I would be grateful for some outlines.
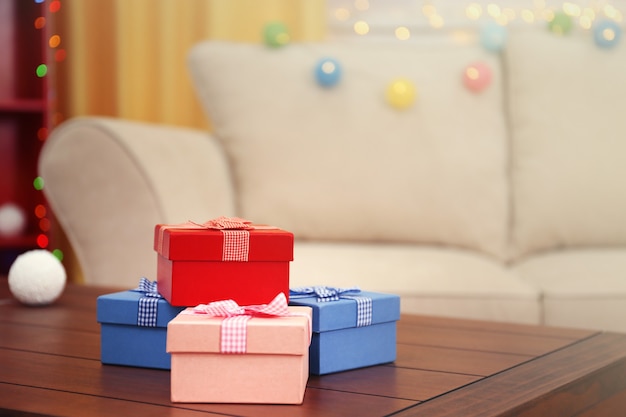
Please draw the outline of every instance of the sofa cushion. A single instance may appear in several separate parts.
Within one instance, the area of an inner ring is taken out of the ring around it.
[[[512,34],[506,49],[506,65],[508,72],[508,94],[512,143],[513,237],[519,256],[556,247],[572,247],[626,244],[626,224],[623,220],[626,212],[626,118],[620,105],[626,98],[626,44],[622,43],[613,49],[597,48],[588,33],[583,35],[557,36],[548,33],[533,31]]]
[[[414,242],[469,247],[498,257],[504,253],[508,227],[507,142],[502,110],[501,73],[497,59],[476,46],[444,41],[419,43],[387,42],[348,42],[292,44],[282,48],[268,48],[262,45],[213,42],[198,44],[190,53],[190,68],[200,98],[216,134],[223,142],[233,165],[240,215],[255,221],[279,225],[302,239]],[[400,77],[410,79],[417,88],[418,98],[411,108],[399,111],[386,104],[384,92],[389,82]],[[492,67],[493,84],[479,95],[468,90],[462,84],[462,73],[468,64],[482,60]],[[323,57],[333,57],[342,65],[343,77],[335,88],[322,88],[315,83],[314,68]]]
[[[568,250],[535,256],[514,266],[513,271],[526,281],[542,291],[544,308],[543,321],[545,325],[600,329],[611,331],[626,332],[626,265],[626,249],[599,249],[588,249]]]
[[[434,315],[485,320],[506,321],[540,325],[541,314],[540,294],[533,285],[520,279],[499,262],[470,251],[398,244],[366,244],[297,242],[294,248],[294,259],[290,271],[290,283],[292,287],[319,285],[342,287],[358,286],[363,290],[392,293],[401,295],[401,310],[405,313]]]

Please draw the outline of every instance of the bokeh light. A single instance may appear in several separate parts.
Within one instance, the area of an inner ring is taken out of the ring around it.
[[[48,129],[45,127],[40,127],[37,132],[37,136],[40,141],[44,141],[47,139],[48,135]]]
[[[368,31],[370,30],[369,25],[367,22],[361,20],[356,22],[355,23],[353,27],[356,34],[361,35],[365,35],[370,32]]]
[[[473,4],[468,5],[466,9],[466,15],[469,19],[473,20],[477,20],[481,17],[483,12],[482,9],[481,5],[476,3],[471,3]]]
[[[557,12],[549,22],[548,27],[551,32],[557,35],[564,35],[568,34],[571,30],[573,25],[571,16],[563,12]]]
[[[48,43],[51,48],[55,48],[59,46],[61,42],[61,39],[59,35],[52,35],[49,40]]]
[[[501,51],[504,47],[506,43],[508,36],[508,32],[505,27],[500,25],[495,22],[489,22],[481,28],[480,35],[480,40],[482,47],[491,52],[497,52]]]
[[[42,177],[39,176],[35,178],[33,182],[33,185],[36,190],[41,191],[44,187],[44,181]]]
[[[49,5],[49,9],[51,13],[55,13],[59,11],[61,7],[61,1],[57,0],[53,0]]]
[[[342,71],[340,63],[336,60],[331,58],[324,58],[319,60],[315,68],[315,74],[318,84],[324,87],[331,87],[336,85],[340,81],[341,77]]]
[[[47,248],[49,241],[48,237],[44,234],[39,234],[37,237],[36,241],[38,246],[43,249]]]
[[[36,75],[41,78],[45,76],[46,76],[48,69],[46,64],[40,64],[36,69]]]
[[[45,27],[46,23],[46,18],[42,16],[37,18],[36,18],[34,22],[34,27],[37,29],[41,29]]]
[[[599,22],[594,26],[593,31],[594,40],[597,46],[604,48],[611,48],[618,44],[621,36],[621,29],[619,25],[615,22],[610,20],[604,20]]]
[[[266,24],[263,31],[263,35],[264,41],[267,46],[274,47],[281,47],[287,45],[290,41],[290,36],[287,28],[285,24],[281,22],[271,22]]]
[[[410,37],[410,32],[408,28],[403,26],[401,26],[395,29],[395,35],[397,39],[402,40],[408,40]]]
[[[482,62],[477,62],[467,66],[463,74],[463,84],[471,91],[476,92],[480,92],[487,88],[491,84],[492,76],[492,72],[488,65]]]
[[[416,97],[416,89],[414,85],[410,80],[402,78],[397,78],[388,85],[386,92],[386,98],[388,103],[393,107],[400,110],[406,109],[412,106]]]
[[[56,62],[60,62],[64,61],[67,55],[66,50],[64,49],[59,49],[55,51],[54,58]]]
[[[54,249],[52,252],[52,253],[59,261],[63,261],[64,257],[64,254],[62,250],[58,249]]]
[[[44,232],[48,232],[50,229],[50,224],[51,226],[50,220],[46,218],[42,218],[39,222],[39,226],[40,230]]]
[[[45,217],[47,213],[47,210],[44,204],[38,204],[35,208],[34,212],[35,212],[36,217],[40,219]]]

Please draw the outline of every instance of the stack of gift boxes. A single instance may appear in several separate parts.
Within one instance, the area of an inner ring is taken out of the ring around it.
[[[157,282],[141,278],[137,289],[99,296],[97,303],[97,315],[101,328],[101,360],[103,364],[171,369],[171,400],[175,402],[300,404],[303,400],[309,373],[320,375],[391,362],[396,358],[396,325],[400,312],[399,296],[362,291],[358,288],[310,287],[289,289],[289,265],[293,258],[293,234],[279,228],[253,224],[243,219],[222,217],[201,224],[157,225],[155,229],[154,246],[157,256]]]

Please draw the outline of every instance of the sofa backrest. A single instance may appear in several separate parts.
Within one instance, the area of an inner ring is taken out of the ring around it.
[[[623,39],[613,48],[602,48],[596,45],[591,32],[578,32],[558,37],[546,31],[522,31],[511,36],[503,55],[507,75],[505,84],[511,137],[512,221],[512,243],[517,256],[563,247],[588,247],[626,245],[626,45]]]
[[[484,50],[478,45],[468,45],[449,38],[431,42],[353,42],[293,43],[281,48],[271,48],[261,45],[210,41],[199,44],[190,53],[189,66],[201,101],[211,122],[214,134],[223,142],[234,169],[233,175],[238,195],[238,214],[253,221],[273,224],[292,231],[298,239],[411,242],[468,248],[498,257],[505,257],[509,234],[508,139],[503,109],[502,76],[499,57]],[[417,88],[417,97],[412,107],[400,111],[386,103],[385,91],[389,83],[398,78],[409,79]],[[493,74],[492,84],[478,94],[463,86],[462,76],[467,66],[476,62],[487,63]],[[333,57],[342,67],[342,79],[332,89],[318,85],[313,74],[319,59]]]

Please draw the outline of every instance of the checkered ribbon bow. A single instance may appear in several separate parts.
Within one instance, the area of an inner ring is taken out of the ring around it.
[[[362,291],[357,287],[346,288],[344,289],[335,287],[319,286],[301,287],[290,289],[290,298],[294,299],[301,298],[316,297],[318,302],[330,302],[337,301],[341,299],[353,299],[357,304],[357,316],[356,327],[368,326],[372,324],[372,299],[368,297],[352,295],[350,295]]]
[[[243,230],[252,228],[250,221],[243,219],[235,217],[229,217],[222,216],[208,221],[202,224],[201,225],[207,228],[222,230]]]
[[[224,300],[196,306],[191,310],[191,314],[205,314],[212,317],[225,317],[221,324],[220,335],[220,351],[223,353],[230,353],[241,354],[246,353],[247,341],[247,321],[253,317],[280,317],[293,315],[289,312],[287,300],[284,293],[280,293],[268,304],[244,306],[240,306],[233,300]]]
[[[254,229],[250,221],[235,217],[226,217],[222,216],[203,223],[198,223],[191,221],[185,223],[174,225],[161,225],[159,232],[157,250],[163,253],[163,235],[166,229],[211,229],[220,230],[223,236],[222,261],[241,261],[248,262],[250,229]]]
[[[249,245],[249,233],[248,229],[251,229],[250,221],[235,217],[226,217],[222,216],[215,219],[210,220],[201,225],[207,228],[220,230],[224,236],[222,258],[223,261],[248,261]]]
[[[142,292],[145,296],[140,297],[138,310],[137,321],[138,326],[147,327],[157,327],[157,321],[158,303],[159,299],[163,298],[159,293],[157,287],[157,282],[152,282],[143,276],[140,280],[139,285],[134,291]]]

